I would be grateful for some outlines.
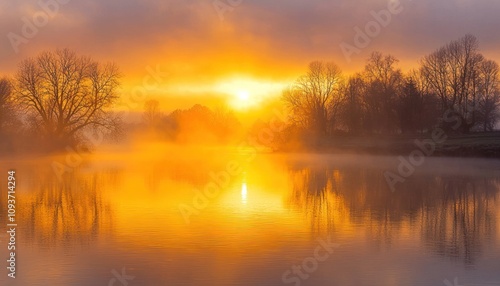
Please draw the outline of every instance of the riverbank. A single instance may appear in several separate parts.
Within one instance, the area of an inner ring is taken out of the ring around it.
[[[420,150],[428,156],[465,157],[496,158],[500,158],[500,132],[490,132],[488,133],[478,133],[444,136],[439,140],[435,141],[429,136],[361,136],[349,136],[343,135],[317,141],[312,144],[307,144],[306,149],[317,151],[332,153],[342,152],[383,155],[407,155],[416,150]]]

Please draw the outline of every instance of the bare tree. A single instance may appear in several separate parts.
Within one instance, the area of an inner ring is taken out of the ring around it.
[[[384,55],[379,52],[373,52],[370,57],[365,67],[365,76],[369,82],[379,82],[385,90],[389,90],[400,83],[402,76],[400,69],[396,69],[396,64],[400,61],[391,55]]]
[[[0,152],[6,151],[11,152],[18,148],[20,138],[22,137],[23,125],[19,118],[18,110],[12,93],[12,84],[10,80],[6,78],[2,78],[0,81]]]
[[[345,96],[345,99],[343,104],[340,118],[343,124],[343,126],[348,132],[353,133],[357,133],[361,131],[363,126],[363,119],[365,111],[364,101],[364,97],[366,92],[366,84],[361,74],[358,74],[349,78],[343,92]]]
[[[309,69],[306,75],[302,76],[289,88],[284,91],[283,95],[283,99],[291,112],[291,117],[292,123],[305,129],[313,132],[317,135],[326,135],[334,122],[334,116],[340,108],[340,102],[342,101],[341,82],[343,79],[340,68],[332,62],[325,63],[316,61],[309,64]]]
[[[422,119],[420,115],[424,112],[424,99],[417,87],[417,85],[412,78],[405,79],[405,81],[399,93],[397,105],[397,110],[399,118],[400,128],[402,133],[414,133],[420,129],[422,129],[421,127]]]
[[[462,119],[462,130],[467,132],[476,124],[477,118],[477,102],[480,84],[480,68],[485,59],[479,52],[478,43],[477,39],[471,35],[467,35],[457,41],[453,41],[429,55],[423,58],[421,65],[421,71],[430,88],[441,100],[441,104],[443,112],[447,110],[454,110],[458,116]]]
[[[144,105],[143,121],[150,127],[153,127],[157,125],[160,121],[163,116],[163,114],[160,110],[160,105],[158,101],[159,100],[148,100]]]
[[[420,110],[416,116],[417,121],[416,124],[418,131],[423,132],[427,131],[435,127],[439,120],[439,118],[442,118],[443,114],[440,107],[440,99],[431,90],[428,83],[425,78],[422,74],[420,69],[411,69],[408,74],[405,75],[405,82],[411,81],[419,94],[421,98],[421,103]],[[402,103],[401,100],[405,90],[405,84],[399,94],[400,108]]]
[[[479,67],[479,83],[477,100],[478,122],[483,131],[492,131],[500,116],[499,110],[500,108],[500,97],[499,80],[500,70],[499,66],[496,62],[489,60],[484,60]]]
[[[21,106],[30,119],[31,126],[37,129],[44,138],[61,147],[67,144],[77,144],[83,132],[90,130],[94,131],[99,129],[110,130],[116,129],[120,119],[109,110],[118,99],[116,92],[119,82],[119,76],[118,68],[113,64],[100,64],[87,57],[77,55],[73,52],[66,49],[53,52],[43,52],[38,57],[25,60],[21,63],[15,77],[15,94]]]
[[[365,96],[366,112],[366,127],[369,127],[372,131],[379,132],[392,132],[397,130],[397,96],[398,90],[402,84],[403,78],[401,71],[396,66],[398,60],[391,55],[384,55],[378,52],[375,52],[371,54],[365,67],[364,74],[367,84],[367,88]]]
[[[216,134],[220,141],[225,143],[241,129],[241,124],[233,111],[222,105],[220,105],[213,109],[213,132]]]
[[[9,80],[3,77],[0,81],[0,133],[10,126],[13,120],[14,114],[14,110],[12,94],[12,86]]]

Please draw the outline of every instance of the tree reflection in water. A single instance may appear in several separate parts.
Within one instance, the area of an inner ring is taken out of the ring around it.
[[[490,242],[495,240],[497,231],[496,211],[499,207],[497,198],[500,188],[500,181],[499,177],[457,175],[423,174],[416,175],[408,180],[396,193],[389,191],[381,170],[376,168],[348,167],[336,168],[326,164],[312,165],[293,163],[288,167],[291,185],[291,194],[288,200],[288,206],[305,213],[309,220],[313,232],[327,232],[331,235],[339,235],[344,230],[354,229],[358,232],[366,233],[371,243],[389,246],[395,237],[401,234],[403,230],[420,236],[420,242],[434,253],[454,259],[460,259],[467,265],[473,265],[476,259]]]
[[[30,179],[29,192],[25,193],[19,201],[18,212],[18,217],[23,220],[20,225],[26,226],[26,231],[23,235],[29,240],[43,247],[49,247],[62,242],[63,246],[77,244],[85,245],[95,240],[104,232],[111,229],[112,213],[109,205],[103,197],[103,190],[102,186],[105,182],[106,174],[85,174],[76,170],[65,175],[62,180],[58,179],[51,170],[44,171],[39,168],[35,170],[29,171],[26,177]]]

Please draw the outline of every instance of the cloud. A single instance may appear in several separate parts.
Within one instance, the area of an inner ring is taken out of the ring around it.
[[[394,16],[390,24],[358,55],[353,56],[353,63],[347,63],[338,45],[344,41],[353,41],[355,26],[362,27],[372,19],[370,12],[387,8],[388,0],[243,0],[241,4],[224,14],[224,21],[220,20],[211,0],[142,0],[70,1],[60,7],[59,13],[26,44],[21,45],[19,54],[14,53],[7,38],[9,32],[21,33],[22,17],[32,18],[34,13],[41,9],[38,0],[23,1],[3,0],[0,6],[0,73],[11,73],[21,59],[35,55],[41,50],[68,47],[101,60],[116,61],[127,77],[141,78],[145,66],[160,64],[175,72],[178,76],[206,82],[215,81],[222,76],[235,74],[252,74],[268,78],[289,78],[295,76],[306,68],[308,62],[318,59],[337,61],[342,68],[348,71],[359,69],[372,51],[377,50],[393,54],[400,59],[402,65],[412,65],[421,57],[449,41],[470,33],[478,37],[483,51],[490,57],[500,57],[496,50],[500,42],[495,30],[500,24],[500,18],[496,15],[500,8],[500,0],[473,0],[401,0],[403,12]],[[39,0],[44,3],[52,0]]]

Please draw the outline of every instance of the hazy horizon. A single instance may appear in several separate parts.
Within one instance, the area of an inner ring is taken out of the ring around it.
[[[18,45],[16,54],[7,35],[0,43],[0,75],[12,74],[21,60],[35,56],[41,51],[67,48],[102,61],[111,61],[118,64],[123,74],[122,93],[131,93],[148,74],[147,67],[159,68],[170,76],[148,93],[169,102],[172,109],[186,107],[195,102],[214,106],[222,102],[231,106],[231,101],[241,89],[258,101],[276,98],[281,94],[282,88],[290,84],[307,69],[308,63],[315,60],[335,61],[347,75],[360,70],[374,50],[391,54],[400,60],[399,66],[405,71],[415,67],[420,59],[445,44],[466,34],[473,34],[478,38],[483,55],[493,60],[500,61],[500,39],[492,36],[500,22],[495,12],[500,10],[500,2],[491,0],[476,1],[460,0],[434,1],[430,0],[418,1],[401,0],[399,6],[400,12],[391,16],[390,23],[358,54],[352,55],[350,63],[344,56],[340,47],[343,42],[352,44],[356,34],[355,27],[362,27],[374,19],[372,13],[387,9],[389,1],[318,1],[234,1],[235,6],[222,6],[225,10],[216,10],[215,1],[139,1],[121,0],[76,2],[61,0],[57,12],[43,25],[39,27],[35,36]],[[32,22],[34,15],[44,9],[40,4],[52,1],[20,1],[6,0],[0,4],[0,34],[14,33],[21,36],[25,18]]]
[[[198,286],[431,286],[500,285],[500,40],[498,35],[500,0],[145,0],[0,0],[0,246],[0,286],[156,286],[175,285]]]

